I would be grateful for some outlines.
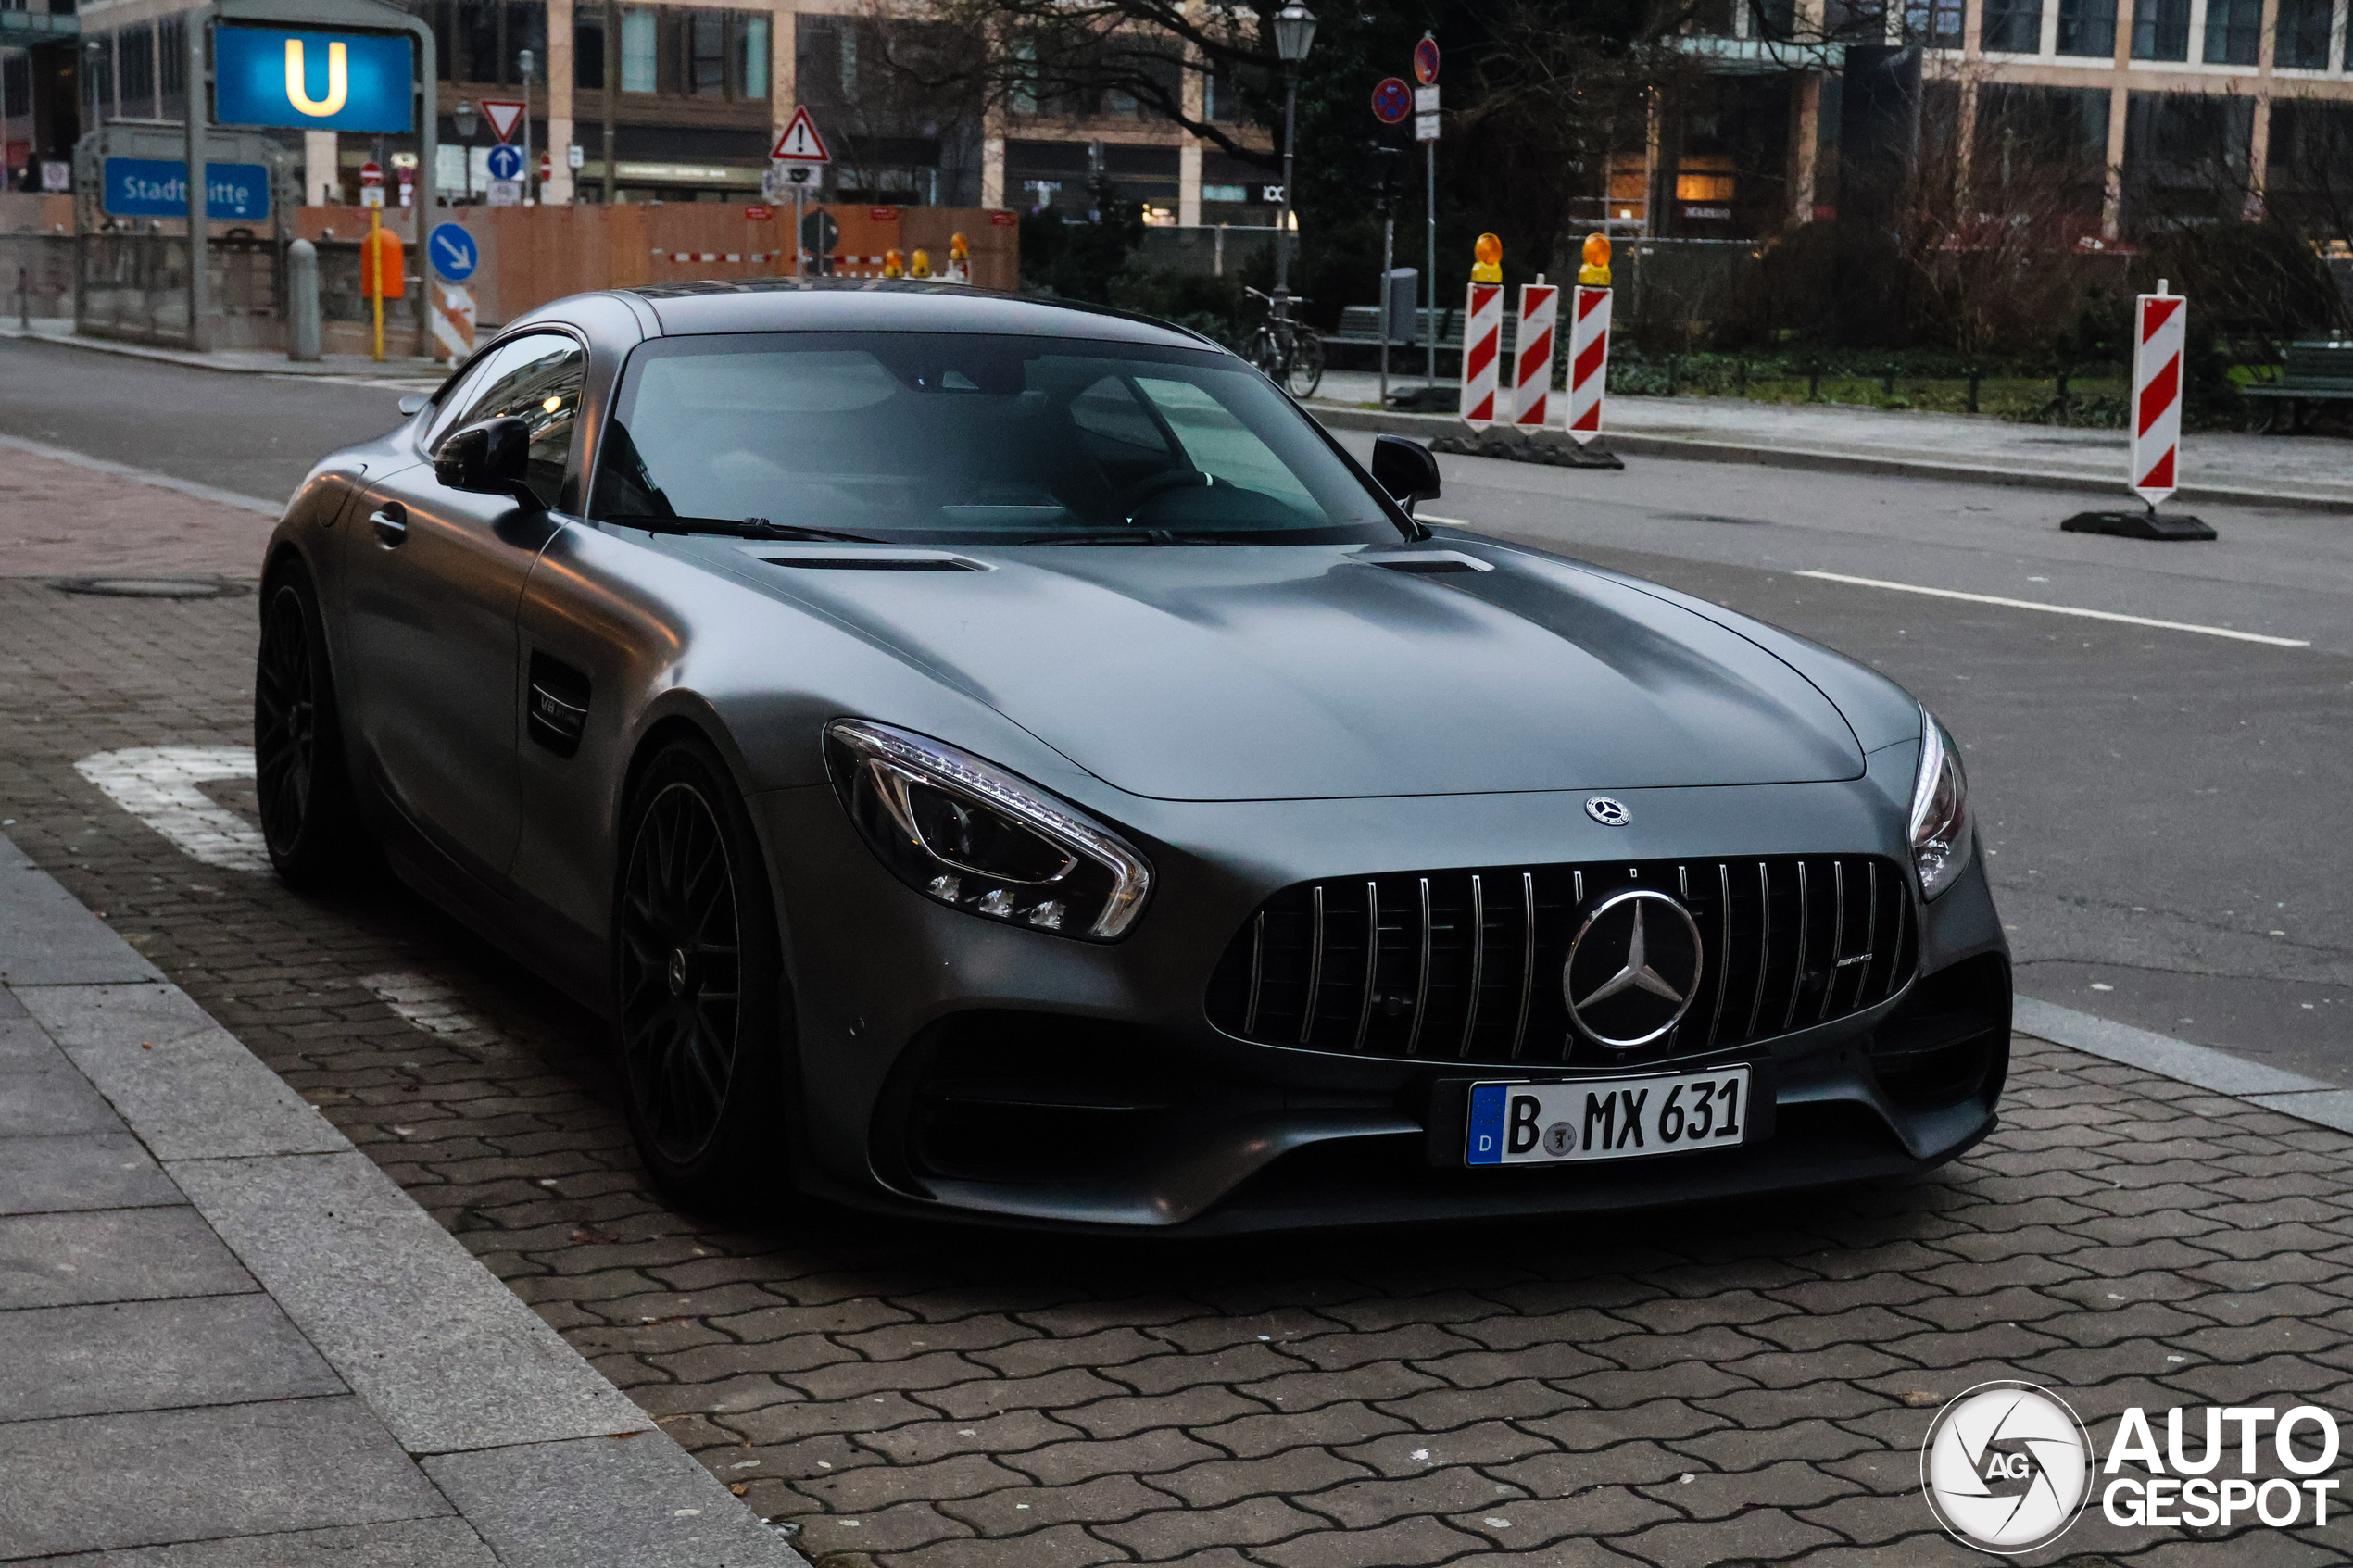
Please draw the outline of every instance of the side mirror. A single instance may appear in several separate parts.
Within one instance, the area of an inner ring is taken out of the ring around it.
[[[1384,434],[1377,437],[1371,463],[1372,477],[1411,515],[1416,503],[1441,497],[1441,483],[1438,465],[1428,446],[1403,436]]]
[[[527,466],[531,436],[529,425],[520,418],[503,416],[460,429],[445,439],[434,455],[435,479],[446,487],[467,492],[510,495],[524,506],[537,510],[542,505],[527,484]]]
[[[402,395],[397,401],[398,411],[405,417],[412,417],[426,407],[432,400],[430,395],[419,393]]]

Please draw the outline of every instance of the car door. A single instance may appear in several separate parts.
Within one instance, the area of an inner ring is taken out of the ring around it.
[[[580,341],[562,332],[525,333],[494,349],[451,396],[425,439],[425,457],[453,432],[492,418],[516,416],[533,426],[528,483],[543,507],[523,506],[511,496],[460,492],[439,484],[430,460],[398,473],[370,493],[346,537],[346,615],[357,719],[362,748],[386,797],[408,821],[472,875],[497,884],[512,857],[518,820],[515,760],[519,706],[516,611],[533,561],[559,523],[543,508],[556,503],[573,441],[586,358]]]

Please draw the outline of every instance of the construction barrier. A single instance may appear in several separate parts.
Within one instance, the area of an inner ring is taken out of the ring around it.
[[[2166,280],[2159,280],[2157,294],[2136,296],[2136,336],[2133,361],[2133,435],[2131,446],[2130,485],[2153,508],[2177,489],[2183,395],[2182,369],[2185,340],[2186,299],[2169,294]]]
[[[431,318],[432,358],[453,362],[461,361],[472,353],[476,339],[476,312],[472,294],[466,288],[436,277],[432,280],[434,311]]]
[[[1476,426],[1483,426],[1495,420],[1500,366],[1500,339],[1504,289],[1503,284],[1474,282],[1468,285],[1466,317],[1464,371],[1459,417]]]
[[[1516,338],[1516,424],[1541,428],[1549,422],[1550,395],[1552,390],[1554,345],[1559,287],[1545,283],[1541,273],[1536,282],[1522,286]]]
[[[1588,445],[1600,435],[1606,384],[1612,288],[1579,284],[1574,291],[1569,342],[1569,368],[1566,421],[1567,433],[1580,445]]]

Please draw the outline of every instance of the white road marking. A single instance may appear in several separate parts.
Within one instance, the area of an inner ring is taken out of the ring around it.
[[[2183,632],[2283,647],[2309,647],[2309,641],[2280,637],[2221,627],[2172,621],[2114,612],[1887,581],[1819,571],[1801,571],[1793,574],[1801,577],[2014,608],[2019,608],[2171,631]]]
[[[265,840],[259,831],[241,816],[211,800],[196,786],[203,782],[254,778],[257,765],[250,746],[143,746],[93,755],[76,762],[76,770],[121,807],[196,860],[222,869],[264,874],[271,870]]]
[[[359,984],[406,1022],[427,1034],[445,1038],[470,1034],[494,1032],[494,1025],[464,1006],[449,987],[426,976],[405,972],[386,972],[361,977]]]

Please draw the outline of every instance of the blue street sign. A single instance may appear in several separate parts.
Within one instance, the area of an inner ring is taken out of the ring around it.
[[[216,121],[225,125],[301,128],[314,130],[407,132],[413,128],[413,42],[408,35],[299,31],[223,25],[215,29]]]
[[[186,217],[188,198],[185,162],[108,157],[103,164],[102,208],[114,217]],[[215,220],[265,220],[270,215],[270,176],[263,165],[207,163],[207,214]]]
[[[431,263],[435,272],[450,282],[462,282],[472,275],[479,264],[478,245],[470,232],[460,224],[446,222],[435,226],[429,233],[427,247]]]
[[[490,178],[502,181],[515,181],[522,178],[524,163],[523,154],[520,148],[507,144],[500,144],[488,148],[487,166]]]

